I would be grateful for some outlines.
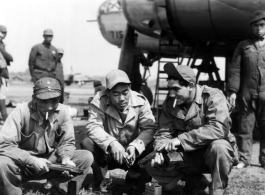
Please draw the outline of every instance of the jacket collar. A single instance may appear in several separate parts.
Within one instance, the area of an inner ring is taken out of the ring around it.
[[[186,115],[185,120],[186,121],[197,115],[200,110],[199,104],[200,105],[201,105],[203,101],[202,97],[203,87],[202,87],[198,85],[196,85],[196,94],[194,99]]]
[[[40,127],[43,123],[43,118],[39,116],[37,106],[36,101],[34,98],[30,103],[29,101],[29,106],[31,111],[29,112],[31,113],[30,116],[33,119],[37,122],[38,122],[38,123]],[[56,110],[53,114],[54,115],[50,115],[48,118],[50,125],[52,126],[54,122],[55,121],[57,120],[59,116],[59,112],[61,107],[61,104],[59,104]]]

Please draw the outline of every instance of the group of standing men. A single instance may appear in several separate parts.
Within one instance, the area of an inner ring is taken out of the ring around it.
[[[255,124],[256,117],[261,133],[261,144],[260,163],[265,166],[264,121],[264,84],[265,12],[259,11],[254,14],[251,22],[253,37],[240,43],[235,52],[228,82],[228,100],[235,106],[236,94],[238,92],[239,116],[239,159],[235,136],[230,132],[231,124],[230,112],[232,108],[222,91],[206,86],[196,85],[196,77],[191,67],[169,63],[164,66],[164,71],[168,74],[167,85],[169,93],[162,106],[162,111],[157,124],[147,100],[143,95],[131,90],[131,82],[126,73],[120,70],[112,70],[106,77],[106,88],[98,92],[90,103],[88,123],[86,129],[87,136],[80,145],[83,150],[76,150],[75,145],[73,125],[66,107],[59,103],[62,92],[62,86],[56,79],[56,67],[59,62],[57,56],[58,51],[50,44],[53,36],[51,29],[44,31],[44,42],[32,48],[29,63],[31,73],[34,83],[34,92],[32,101],[18,107],[11,113],[0,132],[0,184],[5,186],[5,194],[21,194],[20,184],[21,180],[47,178],[53,180],[58,187],[66,191],[66,182],[75,179],[80,187],[91,165],[94,175],[93,190],[99,190],[104,177],[103,170],[110,170],[118,168],[128,171],[125,179],[127,183],[141,187],[153,177],[162,185],[164,190],[170,190],[176,185],[180,179],[186,181],[184,192],[189,195],[195,195],[209,187],[209,195],[223,195],[228,185],[228,176],[234,164],[240,169],[247,166],[250,162],[252,140],[250,136]],[[74,178],[67,171],[62,175],[48,169],[47,163],[58,162],[72,166],[77,166],[84,169],[83,175]],[[142,170],[137,163],[153,151],[157,152],[151,162]],[[204,173],[211,173],[211,181],[204,177]]]

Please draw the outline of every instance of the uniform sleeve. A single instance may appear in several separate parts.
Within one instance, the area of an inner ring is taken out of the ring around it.
[[[231,65],[228,70],[228,88],[227,86],[228,91],[238,92],[240,85],[240,80],[241,62],[241,57],[242,59],[241,52],[241,43],[240,43],[235,50]]]
[[[29,66],[29,70],[32,77],[32,80],[35,81],[35,76],[34,71],[36,59],[38,51],[38,50],[37,46],[34,46],[31,50],[29,58],[29,62],[28,64]]]
[[[74,127],[72,119],[67,109],[67,107],[61,107],[63,108],[59,111],[62,112],[63,118],[62,116],[63,120],[62,123],[60,127],[63,133],[60,139],[56,153],[60,156],[61,159],[65,157],[70,157],[70,159],[73,157],[75,149],[76,149],[75,144],[75,140]]]
[[[146,100],[144,105],[141,108],[138,120],[138,126],[141,132],[137,138],[132,142],[128,145],[136,146],[135,147],[137,150],[139,155],[144,151],[146,146],[154,139],[153,137],[157,129],[157,125],[155,123],[155,119],[152,113],[149,102]]]
[[[173,134],[175,133],[174,125],[173,122],[174,118],[170,113],[168,110],[168,104],[170,104],[171,103],[167,101],[169,100],[165,100],[162,106],[162,110],[161,114],[159,118],[159,127],[157,132],[155,136],[158,139],[165,139],[163,138],[169,139],[173,138]]]
[[[10,62],[13,62],[13,57],[7,52],[3,46],[0,46],[0,51],[5,59],[7,63],[7,65],[10,65]]]
[[[88,135],[102,150],[106,152],[109,146],[113,141],[117,141],[117,139],[113,137],[104,130],[104,126],[105,116],[104,112],[94,105],[92,104],[90,104],[89,109],[89,117],[87,127],[86,127]]]
[[[21,110],[18,106],[10,114],[4,124],[0,132],[0,155],[9,157],[10,158],[20,165],[22,165],[31,164],[33,160],[35,157],[31,156],[30,153],[25,150],[19,148],[19,144],[21,140],[21,130],[23,127],[23,122]]]
[[[205,125],[201,127],[182,134],[178,136],[179,140],[180,140],[181,144],[185,151],[193,151],[210,144],[212,141],[220,139],[227,139],[230,131],[231,125],[231,121],[227,104],[227,101],[225,97],[222,93],[218,91],[214,95],[210,95],[209,99],[207,100],[206,105],[205,113],[206,121]]]

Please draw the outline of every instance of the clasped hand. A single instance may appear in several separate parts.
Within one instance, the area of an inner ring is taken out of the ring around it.
[[[180,145],[180,140],[178,138],[174,138],[168,141],[164,144],[158,148],[157,147],[157,152],[154,159],[152,159],[151,164],[152,167],[156,165],[162,165],[164,163],[164,159],[163,155],[161,151],[164,149],[168,152],[172,152],[177,150]]]
[[[123,163],[123,157],[127,158],[132,164],[134,163],[135,159],[135,148],[134,146],[130,146],[125,150],[123,146],[117,141],[113,141],[110,145],[111,154],[115,161],[119,163],[121,166]]]

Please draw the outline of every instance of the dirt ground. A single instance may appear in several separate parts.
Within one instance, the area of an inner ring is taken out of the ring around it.
[[[265,194],[265,170],[261,168],[258,162],[259,148],[259,142],[255,141],[253,148],[252,162],[250,167],[242,170],[232,169],[231,173],[229,177],[229,186],[226,193],[228,195],[261,195]],[[87,84],[79,88],[77,85],[75,85],[66,87],[65,91],[70,92],[70,96],[68,100],[68,104],[78,109],[78,117],[74,119],[75,131],[76,139],[77,143],[76,144],[77,148],[79,148],[79,144],[84,138],[84,134],[86,122],[86,117],[83,117],[85,108],[87,110],[87,101],[88,97],[93,96],[94,90],[92,84]],[[25,84],[21,83],[21,84],[11,85],[7,93],[8,100],[7,101],[11,100],[13,102],[17,103],[30,100],[32,95],[32,84],[29,83]],[[22,184],[26,195],[45,195],[49,194],[42,190],[42,186],[45,180],[40,181],[33,181]],[[119,169],[111,171],[111,175],[113,179],[113,184],[121,184],[124,182],[125,172]],[[174,195],[172,194],[184,195],[183,190],[183,183],[181,183],[171,191],[167,193],[162,193],[165,195]],[[92,182],[92,173],[86,178],[85,185],[85,190],[79,193],[82,195],[87,195],[94,194],[87,191],[88,184]],[[11,112],[13,108],[8,108],[8,112]],[[0,190],[0,194],[4,194]]]

